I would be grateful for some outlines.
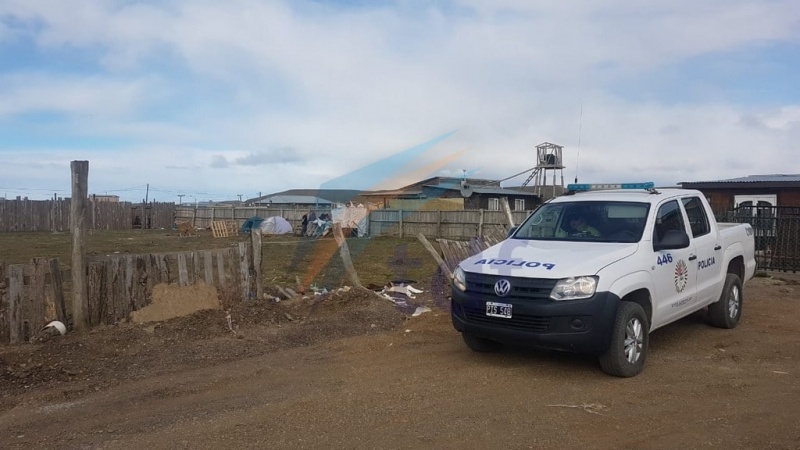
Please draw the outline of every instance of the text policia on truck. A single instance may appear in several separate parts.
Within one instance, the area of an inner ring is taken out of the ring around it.
[[[614,185],[569,185],[567,194],[548,201],[535,211],[518,227],[510,231],[508,239],[460,263],[454,274],[452,293],[452,322],[470,348],[476,351],[495,351],[507,344],[596,354],[605,373],[626,378],[642,372],[648,352],[649,333],[706,307],[709,322],[716,327],[735,328],[742,312],[743,285],[752,278],[755,270],[753,230],[749,224],[717,223],[703,194],[699,191],[679,189],[655,189],[652,182]]]

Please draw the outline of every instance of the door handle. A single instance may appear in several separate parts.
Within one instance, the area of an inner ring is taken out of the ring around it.
[[[723,247],[720,245],[718,245],[714,247],[714,250],[717,251],[721,249]]]
[[[692,255],[687,258],[689,259],[687,260],[692,261],[697,259],[697,255]]]

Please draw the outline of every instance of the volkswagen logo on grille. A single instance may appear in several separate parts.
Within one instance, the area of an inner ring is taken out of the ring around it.
[[[509,281],[505,279],[500,279],[495,283],[494,288],[496,295],[500,297],[504,297],[508,295],[511,289],[511,285]]]

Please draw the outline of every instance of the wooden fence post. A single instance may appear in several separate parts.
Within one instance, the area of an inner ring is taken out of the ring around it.
[[[226,281],[224,259],[225,253],[221,251],[216,254],[217,267],[218,271],[218,278],[219,282],[218,287],[222,288],[226,288]]]
[[[181,252],[177,254],[178,274],[178,282],[179,286],[188,286],[189,284],[188,270],[187,268],[186,253]]]
[[[480,209],[480,213],[479,220],[477,236],[481,236],[483,235],[484,217],[484,209]]]
[[[344,266],[353,284],[357,287],[362,288],[363,286],[353,265],[348,246],[342,232],[341,223],[337,222],[333,224],[333,235],[340,249],[340,255],[343,261]]]
[[[256,293],[256,299],[261,299],[263,294],[263,283],[261,275],[262,247],[262,236],[260,228],[256,227],[251,229],[252,255],[252,266],[253,276],[255,277]]]
[[[203,262],[204,270],[204,277],[205,283],[209,286],[214,286],[213,267],[213,260],[212,256],[213,256],[211,251],[203,251],[204,264]]]
[[[96,215],[97,211],[96,211],[95,196],[93,195],[92,201],[88,202],[91,209],[91,223],[90,232],[96,229],[97,229],[96,222]]]
[[[86,280],[86,221],[88,196],[88,177],[89,161],[71,161],[72,181],[72,191],[70,215],[70,227],[72,239],[72,246],[71,269],[73,298],[72,302],[73,324],[76,331],[84,331],[88,329],[88,319],[87,314],[88,296]]]
[[[24,282],[23,265],[9,265],[7,274],[9,283],[7,288],[8,296],[8,302],[7,311],[9,322],[9,342],[13,344],[19,343],[23,340],[22,309],[22,293]]]
[[[403,214],[403,210],[398,210],[399,216],[399,237],[402,238],[404,237],[404,229],[403,231],[404,225]]]
[[[192,257],[193,269],[193,273],[191,274],[191,278],[190,283],[197,284],[201,280],[200,263],[200,254],[197,250],[191,253]]]
[[[64,296],[61,270],[59,260],[56,258],[49,260],[50,271],[51,275],[51,286],[53,293],[56,315],[56,319],[66,325],[68,323],[66,315],[65,299]]]
[[[418,239],[434,258],[440,268],[443,272],[448,278],[448,280],[453,280],[453,273],[441,257],[438,252],[422,233],[418,233]]]
[[[248,254],[248,246],[246,242],[242,241],[238,245],[240,264],[240,280],[242,292],[242,301],[244,302],[248,301],[250,294],[250,287],[251,283],[250,274],[250,257]]]
[[[4,263],[0,263],[0,343],[5,343],[10,342],[9,334],[10,330],[10,321],[9,308],[10,298],[8,286],[5,280],[6,278],[5,267]]]
[[[507,197],[501,197],[500,202],[506,214],[509,226],[509,228],[515,227],[515,223],[512,215]]]

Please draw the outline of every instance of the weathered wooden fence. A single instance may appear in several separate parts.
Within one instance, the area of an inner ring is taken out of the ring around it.
[[[374,210],[370,213],[369,220],[370,236],[390,236],[407,237],[422,234],[429,237],[436,237],[448,239],[468,239],[485,234],[485,230],[496,226],[505,226],[509,223],[506,213],[502,211],[476,210],[433,211]],[[515,224],[521,223],[528,215],[529,211],[513,211],[512,214]]]
[[[133,228],[137,215],[142,228],[169,228],[174,224],[175,204],[152,202],[144,204],[135,204],[128,202],[115,202],[93,201],[90,196],[87,224],[91,229],[124,230]],[[70,199],[45,200],[41,201],[22,199],[18,198],[14,200],[0,200],[0,232],[27,231],[69,231],[70,217]]]
[[[369,215],[369,236],[389,236],[412,237],[421,233],[426,236],[453,239],[466,239],[484,234],[482,229],[498,225],[507,225],[508,219],[504,211],[474,210],[439,211],[410,211],[381,209],[371,211]],[[175,211],[176,222],[192,222],[196,227],[205,228],[211,227],[211,221],[234,220],[238,229],[249,217],[262,217],[281,216],[292,224],[295,230],[299,230],[303,214],[307,214],[309,209],[262,207],[178,207]],[[513,211],[512,215],[516,224],[522,223],[530,211]],[[330,213],[330,209],[319,208],[314,210],[318,216],[322,213]]]
[[[176,222],[190,222],[197,228],[210,228],[213,221],[235,221],[238,229],[248,219],[252,217],[266,218],[276,216],[282,217],[291,223],[295,230],[299,230],[303,215],[309,213],[310,209],[263,207],[232,207],[228,206],[210,207],[177,206],[174,213]],[[325,213],[331,214],[331,208],[320,207],[312,209],[318,215]]]
[[[442,259],[450,271],[454,271],[460,262],[504,240],[507,234],[505,228],[498,226],[494,226],[485,230],[483,235],[475,236],[468,240],[436,239],[441,249]]]
[[[309,213],[309,208],[245,207],[217,206],[180,206],[173,203],[161,203],[157,202],[141,203],[92,201],[91,196],[86,221],[91,230],[126,230],[134,228],[153,229],[168,229],[181,222],[191,222],[196,228],[210,228],[213,221],[234,221],[239,228],[249,218],[279,216],[290,222],[295,230],[299,230],[303,215]],[[372,210],[369,216],[369,236],[415,236],[422,232],[426,236],[456,239],[466,239],[481,234],[483,226],[504,225],[509,223],[504,211],[476,210],[457,210],[453,211],[437,210],[381,210]],[[0,200],[0,231],[68,231],[70,224],[70,199],[35,201],[19,198],[15,200]],[[516,223],[523,221],[530,211],[512,211],[512,215]],[[332,212],[328,206],[312,209],[318,215]]]
[[[130,211],[129,224],[128,228],[118,228],[121,229],[135,228],[150,229],[156,229],[169,228],[173,226],[175,222],[175,211],[176,205],[173,203],[149,202],[150,203],[136,203],[130,204]]]
[[[89,325],[113,324],[151,303],[153,287],[160,283],[175,284],[186,286],[201,282],[215,287],[224,296],[245,300],[257,293],[256,280],[260,279],[260,267],[254,265],[250,243],[242,241],[237,248],[183,252],[103,257],[90,261],[87,268],[88,306]],[[57,259],[36,258],[29,264],[0,266],[0,344],[30,342],[50,320],[58,320],[66,324],[70,323],[70,310],[65,305],[65,298],[71,298],[62,280],[70,278],[62,272]]]
[[[57,259],[34,258],[30,264],[18,265],[0,266],[0,343],[15,343],[28,341],[51,320],[59,320],[66,321],[66,317],[61,279],[61,270]]]

